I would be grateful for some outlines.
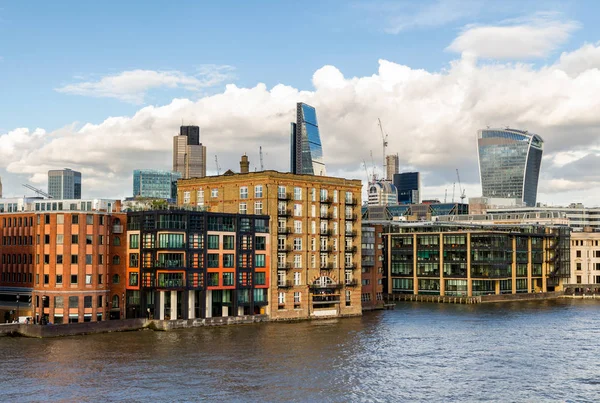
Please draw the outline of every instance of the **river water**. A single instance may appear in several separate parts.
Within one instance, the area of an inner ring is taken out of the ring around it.
[[[466,305],[399,303],[395,310],[367,313],[361,318],[189,329],[170,332],[139,331],[52,339],[0,338],[0,399],[5,402],[30,401],[216,401],[397,402],[408,401],[431,402],[474,402],[479,401],[568,402],[599,401],[600,394],[600,302],[578,300],[558,300],[497,304]]]

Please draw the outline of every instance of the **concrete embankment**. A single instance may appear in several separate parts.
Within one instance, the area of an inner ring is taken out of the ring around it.
[[[545,293],[534,293],[512,294],[489,295],[485,295],[469,297],[424,295],[402,294],[389,296],[391,301],[402,301],[425,302],[441,303],[462,304],[472,304],[487,303],[508,302],[519,301],[555,299],[564,297],[564,292],[547,292]]]
[[[70,336],[100,333],[131,331],[146,329],[162,331],[199,327],[257,323],[268,321],[267,315],[248,315],[250,316],[230,317],[221,317],[201,319],[185,320],[158,320],[136,319],[114,320],[94,322],[54,325],[12,324],[6,324],[0,325],[0,336],[21,336],[39,338],[44,338]]]

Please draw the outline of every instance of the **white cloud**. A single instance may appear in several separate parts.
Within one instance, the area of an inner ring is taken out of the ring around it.
[[[476,147],[476,131],[486,125],[522,128],[542,135],[546,142],[538,200],[569,203],[585,181],[589,194],[579,199],[600,204],[600,175],[595,174],[600,163],[600,97],[600,70],[577,56],[581,49],[564,55],[556,63],[538,68],[521,64],[479,63],[468,57],[456,60],[441,72],[419,70],[381,59],[378,70],[372,75],[361,77],[346,77],[335,66],[324,66],[313,74],[313,91],[303,91],[281,84],[268,89],[263,83],[250,88],[241,88],[229,83],[223,92],[196,100],[176,99],[166,105],[144,107],[131,117],[112,117],[99,124],[66,127],[49,133],[17,129],[0,135],[0,169],[6,169],[11,175],[24,174],[41,186],[47,169],[68,167],[83,170],[83,196],[123,197],[131,194],[131,170],[138,168],[170,169],[172,138],[182,121],[201,126],[201,140],[208,148],[208,172],[215,173],[214,155],[218,154],[221,168],[239,170],[239,157],[246,152],[250,156],[251,170],[258,165],[258,148],[262,145],[266,169],[288,170],[289,164],[289,122],[295,119],[295,102],[302,101],[316,106],[328,172],[365,180],[365,174],[361,162],[365,160],[371,165],[370,150],[376,164],[381,165],[381,140],[377,123],[379,117],[389,135],[388,153],[399,153],[401,169],[419,169],[423,174],[424,198],[443,198],[445,189],[450,193],[459,167],[462,184],[470,197],[478,196],[479,182]],[[563,60],[571,60],[570,71],[581,71],[577,76],[565,73]],[[18,193],[5,187],[5,194]]]
[[[509,20],[497,25],[468,25],[459,36],[448,46],[447,50],[462,53],[468,53],[482,58],[505,59],[533,59],[546,57],[567,41],[572,33],[579,28],[579,24],[574,21],[560,19],[561,14],[553,13],[538,13],[530,18]]]
[[[232,78],[233,67],[229,66],[205,65],[199,68],[197,73],[193,75],[187,75],[178,71],[129,70],[113,75],[106,76],[97,81],[89,81],[70,84],[56,89],[56,91],[69,94],[86,96],[115,98],[124,101],[137,104],[143,103],[146,95],[149,90],[162,87],[171,88],[180,88],[190,91],[199,91],[205,88],[214,86]]]

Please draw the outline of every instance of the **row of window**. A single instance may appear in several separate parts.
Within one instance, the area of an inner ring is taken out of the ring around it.
[[[32,273],[17,273],[13,272],[11,273],[2,271],[1,276],[2,282],[7,283],[31,283],[32,281]]]
[[[70,255],[70,263],[68,259],[64,259],[64,255],[58,253],[55,257],[55,264],[71,264],[74,265],[79,264],[79,255],[75,254]],[[92,254],[86,254],[84,261],[86,265],[90,265],[94,264]],[[95,264],[100,265],[104,264],[104,254],[98,254],[97,259]],[[43,264],[51,264],[50,254],[43,254]],[[120,264],[120,257],[116,255],[112,259],[112,264],[116,265]],[[40,264],[40,256],[38,253],[36,256],[36,264]]]
[[[33,245],[33,236],[2,236],[2,246]],[[84,239],[86,245],[93,245],[94,235],[85,235],[85,238],[82,238],[82,242]],[[56,234],[55,240],[57,245],[60,245],[64,244],[64,234]],[[78,234],[73,234],[71,237],[71,244],[79,244],[80,238]],[[97,245],[104,245],[106,237],[103,235],[97,235]],[[51,244],[51,234],[45,234],[43,239],[45,244]],[[113,245],[118,246],[120,245],[120,238],[116,235],[113,239]],[[41,235],[37,234],[36,237],[36,244],[40,245],[41,239]]]
[[[62,285],[64,280],[69,279],[69,285],[77,285],[79,280],[78,274],[74,274],[68,275],[57,274],[55,278],[55,285]],[[85,274],[84,277],[85,285],[92,285],[93,276],[92,274]],[[50,285],[50,274],[43,274],[42,280],[44,285]],[[97,274],[98,284],[103,284],[104,279],[103,274]],[[112,278],[114,284],[118,284],[120,281],[120,276],[115,274]],[[36,273],[36,284],[40,284],[40,275]]]
[[[572,240],[571,242],[572,246],[599,246],[599,240]]]
[[[241,186],[239,189],[239,199],[248,199],[249,193],[249,186]],[[204,189],[199,189],[196,194],[196,201],[198,205],[203,205],[205,198]],[[254,185],[254,198],[263,198],[263,185]],[[302,187],[294,187],[293,192],[293,196],[294,200],[302,200]],[[278,198],[287,198],[287,192],[286,187],[280,185],[278,188]],[[188,205],[191,201],[191,191],[183,191],[183,203]],[[328,189],[320,189],[320,201],[328,201]],[[219,198],[219,188],[212,188],[210,192],[210,198]],[[352,203],[353,199],[352,192],[345,192],[345,203]],[[316,189],[312,188],[309,193],[310,195],[310,200],[314,202],[317,201],[316,193]],[[338,203],[338,190],[333,190],[333,202]]]
[[[3,227],[21,227],[23,226],[28,227],[32,227],[33,225],[33,217],[10,217],[8,218],[3,218]]]
[[[53,299],[54,304],[54,308],[64,308],[68,309],[73,308],[80,308],[80,296],[70,296],[66,298],[62,296],[54,296]],[[92,308],[93,306],[94,296],[83,296],[83,308]],[[105,300],[101,294],[96,297],[96,308],[103,308]],[[120,304],[119,296],[115,294],[112,298],[112,308],[118,308]],[[44,308],[49,308],[50,300],[47,296],[42,299],[42,304]],[[39,306],[39,296],[36,296],[37,305]]]
[[[600,250],[589,251],[589,250],[585,252],[587,252],[587,256],[585,257],[591,257],[600,258]],[[580,250],[576,250],[576,256],[577,258],[581,258],[582,256],[582,251]]]

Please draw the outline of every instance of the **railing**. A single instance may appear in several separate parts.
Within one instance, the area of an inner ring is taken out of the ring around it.
[[[326,198],[321,198],[320,201],[322,204],[328,204],[333,203],[333,199],[331,196]]]
[[[346,263],[345,265],[345,269],[352,270],[356,269],[357,265],[354,263]]]
[[[346,252],[351,253],[356,253],[357,251],[357,247],[355,246],[349,246],[351,247],[346,247],[345,250]]]
[[[113,225],[113,231],[111,231],[115,234],[119,234],[123,233],[123,225]]]
[[[291,227],[288,227],[284,228],[278,228],[278,233],[281,234],[291,234],[293,233],[293,229]]]
[[[277,269],[281,269],[288,270],[292,268],[292,263],[286,262],[278,262],[277,265]]]
[[[345,231],[345,236],[348,237],[352,237],[356,236],[356,231]]]
[[[290,288],[294,285],[293,284],[291,280],[288,280],[284,281],[278,281],[277,286],[279,288]]]
[[[330,263],[325,263],[324,265],[322,262],[320,266],[321,270],[330,270],[334,269],[334,265]]]
[[[309,290],[318,290],[335,289],[339,289],[343,288],[343,284],[337,283],[331,283],[329,284],[311,284],[309,288],[311,289]]]
[[[292,200],[292,194],[290,193],[278,193],[278,199],[281,200]]]
[[[333,247],[331,246],[321,246],[320,249],[321,252],[331,252],[333,251]]]
[[[327,230],[323,229],[320,229],[320,235],[330,236],[333,233],[332,230],[328,229]]]
[[[331,213],[323,213],[323,211],[320,215],[320,218],[323,219],[331,219],[333,218],[333,214]]]
[[[278,252],[290,252],[292,251],[292,247],[288,245],[283,245],[285,246],[278,246]]]
[[[357,215],[355,214],[345,215],[345,220],[350,220],[348,221],[357,220]]]
[[[345,203],[346,205],[353,206],[357,205],[357,201],[354,197],[352,200],[348,201],[346,199]]]
[[[354,287],[358,285],[358,281],[354,279],[350,280],[345,282],[346,287]]]
[[[291,209],[287,209],[283,210],[278,210],[278,216],[287,217],[288,217],[292,216],[292,212]]]

